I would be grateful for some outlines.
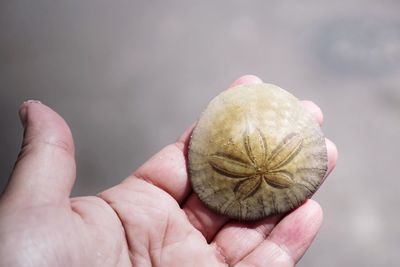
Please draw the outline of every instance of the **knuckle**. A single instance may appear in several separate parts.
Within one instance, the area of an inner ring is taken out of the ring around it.
[[[19,154],[18,159],[22,158],[28,154],[45,151],[49,151],[57,153],[62,152],[60,153],[66,154],[70,156],[74,156],[74,146],[72,142],[57,137],[39,138],[31,137],[33,138],[25,138],[22,143],[21,150]]]

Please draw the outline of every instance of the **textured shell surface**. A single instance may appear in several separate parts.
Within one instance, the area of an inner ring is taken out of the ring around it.
[[[189,173],[193,189],[204,204],[213,210],[234,219],[243,220],[256,220],[275,214],[285,213],[299,206],[318,189],[325,175],[327,168],[327,153],[324,137],[320,128],[309,111],[304,108],[300,101],[291,94],[275,85],[269,84],[240,85],[223,92],[213,99],[202,114],[192,134],[189,147]]]

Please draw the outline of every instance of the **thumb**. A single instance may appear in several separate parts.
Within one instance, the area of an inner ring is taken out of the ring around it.
[[[21,149],[16,163],[8,184],[2,198],[12,198],[13,203],[18,202],[31,205],[39,205],[65,201],[69,196],[75,179],[76,173],[74,154],[74,146],[72,136],[69,128],[65,121],[53,110],[37,101],[27,101],[21,105],[19,113],[24,129],[24,136]]]

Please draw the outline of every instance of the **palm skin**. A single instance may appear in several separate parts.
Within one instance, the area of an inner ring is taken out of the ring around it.
[[[88,197],[68,198],[75,178],[75,166],[73,141],[68,127],[61,117],[42,103],[24,103],[21,108],[21,119],[26,128],[22,149],[8,185],[0,200],[0,266],[294,266],[312,242],[322,222],[322,210],[316,202],[309,200],[288,215],[271,217],[253,223],[241,223],[232,221],[207,209],[191,191],[186,170],[186,151],[191,129],[187,130],[177,142],[164,148],[121,183],[95,196]],[[327,140],[329,159],[329,172],[334,168],[337,153],[333,144]],[[254,83],[261,82],[256,76],[244,76],[233,84]],[[322,123],[322,116],[316,106],[309,102],[304,103],[313,112],[317,120]]]

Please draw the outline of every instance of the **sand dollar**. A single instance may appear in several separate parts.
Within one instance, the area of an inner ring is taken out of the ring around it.
[[[319,126],[309,111],[305,109],[299,100],[286,91],[272,84],[258,84],[254,85],[243,85],[224,91],[212,100],[201,116],[192,134],[189,149],[189,173],[193,189],[207,206],[213,210],[234,219],[243,220],[255,220],[274,214],[284,213],[293,209],[300,205],[317,190],[327,170],[327,153],[324,137]]]

